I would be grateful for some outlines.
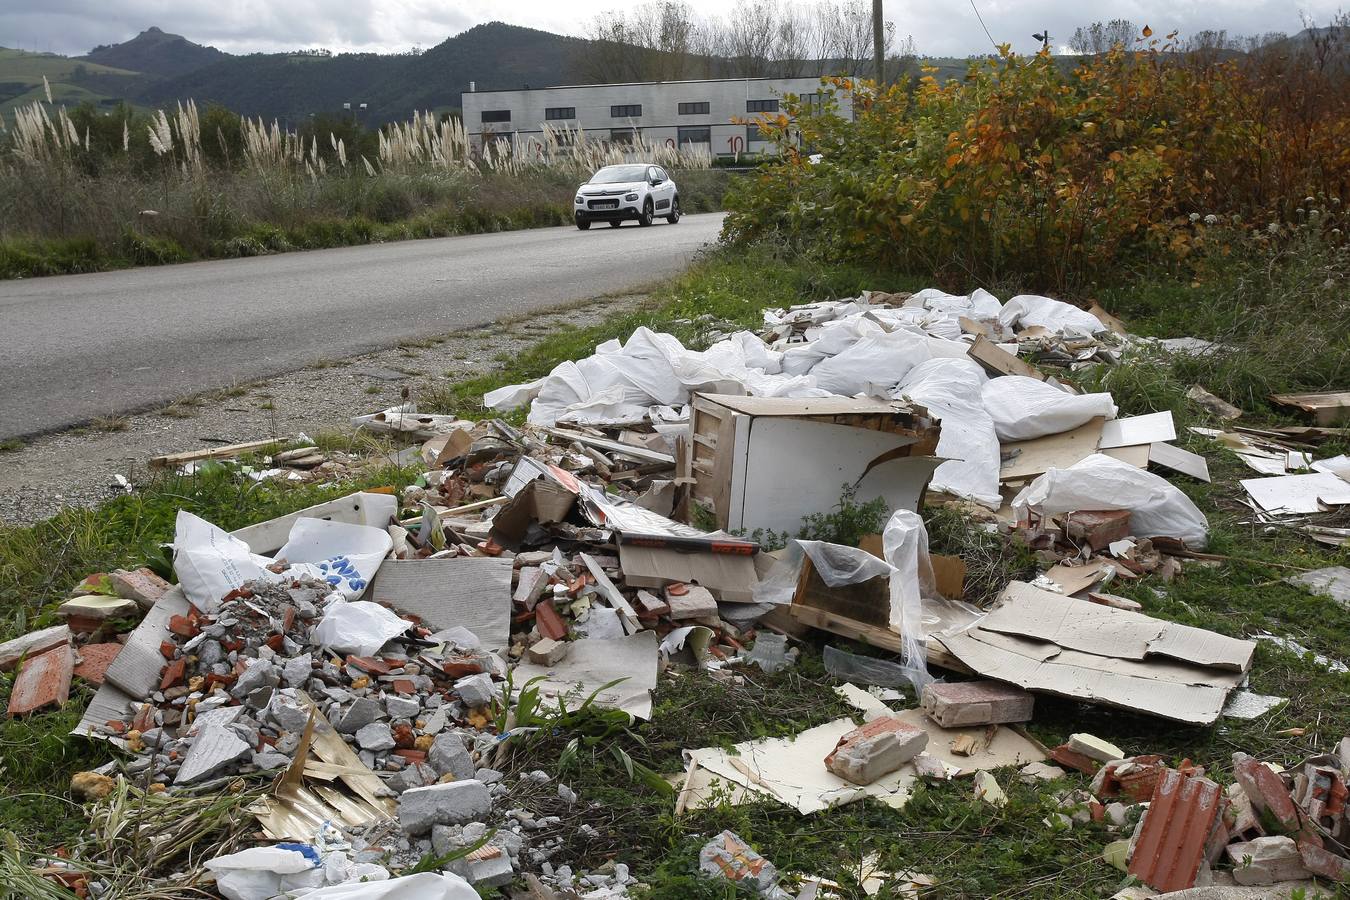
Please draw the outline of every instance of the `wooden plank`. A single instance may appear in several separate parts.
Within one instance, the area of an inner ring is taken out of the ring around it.
[[[574,431],[555,428],[543,428],[546,433],[563,440],[574,441],[588,447],[647,463],[659,463],[674,465],[675,459],[672,455],[602,437],[597,437]]]
[[[169,454],[152,458],[149,462],[150,468],[163,468],[174,467],[190,462],[205,460],[228,458],[282,443],[280,439],[267,439],[224,445],[207,449]]]
[[[1321,392],[1298,394],[1273,394],[1270,399],[1280,406],[1291,406],[1313,416],[1315,424],[1322,427],[1327,427],[1350,421],[1350,392]]]
[[[844,637],[866,643],[871,646],[897,653],[903,653],[903,640],[901,636],[887,629],[875,627],[815,608],[793,604],[788,609],[790,615],[799,623]],[[962,663],[935,639],[930,638],[926,643],[926,658],[929,663],[954,671],[969,674],[973,671]]]
[[[979,335],[968,351],[969,357],[977,362],[993,376],[1010,375],[1018,375],[1033,378],[1040,381],[1046,381],[1046,375],[1034,366],[1014,355],[1009,353],[983,335]]]
[[[1000,468],[1000,482],[1033,477],[1042,474],[1052,468],[1066,468],[1097,452],[1104,422],[1104,417],[1096,417],[1074,430],[1030,440],[1003,444],[1001,450],[1004,455],[1016,451],[1015,456]]]

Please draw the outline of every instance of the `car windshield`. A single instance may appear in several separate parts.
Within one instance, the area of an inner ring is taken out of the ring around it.
[[[646,177],[646,166],[640,165],[624,165],[603,168],[595,173],[590,180],[590,184],[609,184],[644,181]]]

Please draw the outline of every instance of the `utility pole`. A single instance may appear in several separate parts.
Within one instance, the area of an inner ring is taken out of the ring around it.
[[[872,16],[873,22],[873,47],[875,79],[879,87],[884,85],[884,73],[885,43],[883,13],[883,0],[873,0],[872,4],[873,12]]]

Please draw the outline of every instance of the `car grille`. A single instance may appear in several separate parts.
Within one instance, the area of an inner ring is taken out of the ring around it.
[[[588,205],[590,209],[616,209],[620,203],[617,199],[611,199],[607,200],[590,200]]]

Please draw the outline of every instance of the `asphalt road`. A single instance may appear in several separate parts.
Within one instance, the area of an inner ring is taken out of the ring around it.
[[[541,309],[635,289],[682,269],[703,245],[716,239],[722,214],[687,215],[678,225],[595,227],[586,232],[567,227],[405,242],[113,272],[0,282],[0,440],[70,427],[99,417],[152,408],[182,397],[302,368],[319,360],[355,355],[408,340],[478,326]]]

